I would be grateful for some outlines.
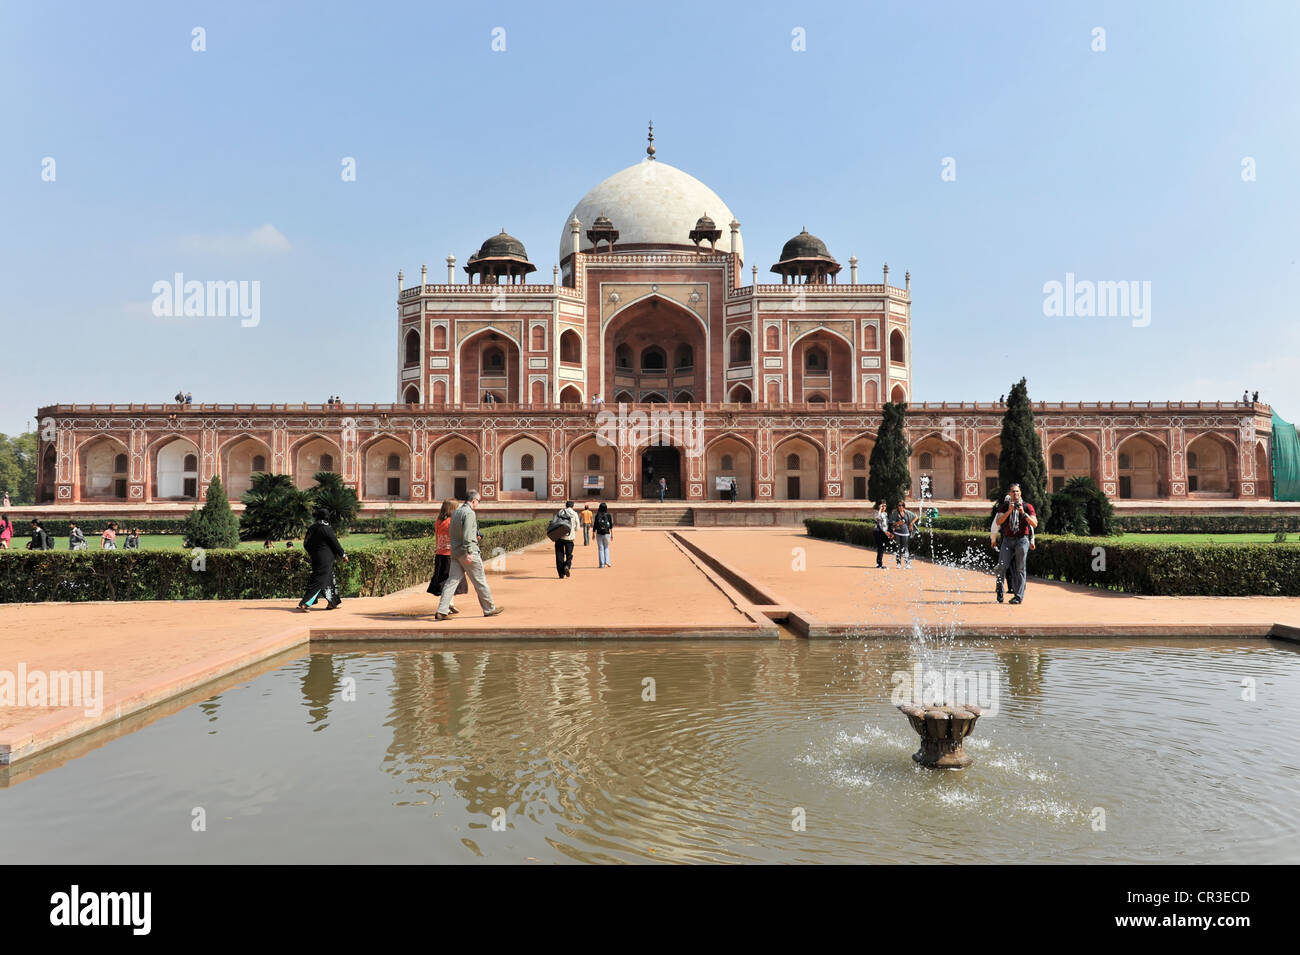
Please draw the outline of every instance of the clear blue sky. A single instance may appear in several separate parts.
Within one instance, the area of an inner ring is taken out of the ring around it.
[[[912,270],[915,400],[994,399],[1024,372],[1034,399],[1231,399],[1252,387],[1289,419],[1300,417],[1296,306],[1300,296],[1300,4],[1280,3],[658,3],[633,6],[605,1],[587,4],[5,3],[0,10],[0,315],[0,431],[21,431],[41,403],[166,400],[181,386],[203,401],[395,400],[395,272],[415,281],[423,261],[440,280],[449,251],[461,260],[502,226],[523,240],[547,282],[565,214],[594,183],[643,157],[645,120],[654,118],[659,156],[717,190],[742,222],[747,254],[765,282],[782,243],[806,224],[844,264],[855,253],[869,282],[887,259],[893,280]],[[179,271],[190,278],[261,280],[261,325],[243,329],[235,319],[155,319],[152,284]],[[1082,279],[1151,281],[1151,325],[1140,329],[1124,318],[1045,318],[1042,285],[1070,272]],[[343,156],[357,158],[357,182],[340,181]],[[206,53],[190,50],[193,27],[206,29]],[[1242,158],[1254,157],[1258,181],[1242,182]],[[956,181],[941,181],[942,158],[956,159]],[[1092,29],[1106,29],[1106,52],[1092,52]],[[41,181],[42,159],[55,158],[56,181]],[[792,51],[793,29],[805,30],[807,51]],[[505,28],[506,51],[491,50],[496,26]]]

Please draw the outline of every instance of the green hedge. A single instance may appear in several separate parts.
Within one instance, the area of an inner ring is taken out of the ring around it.
[[[1232,596],[1255,595],[1300,596],[1300,546],[1292,544],[1171,545],[1039,534],[1029,558],[1030,573],[1034,576],[1142,595],[1190,596],[1195,595]],[[995,561],[987,531],[922,530],[913,539],[912,554],[975,569],[991,569]],[[874,548],[873,526],[857,521],[808,519],[804,522],[810,536]],[[1104,569],[1098,568],[1099,558],[1104,558]]]
[[[99,535],[111,520],[118,524],[119,530],[137,528],[150,535],[183,535],[187,516],[172,518],[119,518],[109,516],[78,520],[79,525],[88,538]],[[391,525],[394,529],[394,537],[403,539],[434,535],[435,518],[399,518],[387,523],[382,517],[353,520],[349,526],[350,533],[385,533]],[[44,528],[55,537],[67,537],[69,518],[47,518],[30,513],[12,515],[15,527],[15,539],[28,536],[32,517],[42,520]],[[518,523],[515,519],[480,520],[480,529]],[[341,539],[346,540],[346,534]]]
[[[1273,533],[1279,531],[1300,531],[1300,514],[1270,515],[1171,515],[1150,514],[1123,515],[1117,514],[1114,520],[1115,531],[1122,533],[1179,533],[1217,535],[1237,533]]]
[[[50,601],[191,599],[247,599],[300,597],[309,572],[309,563],[303,550],[259,551],[213,550],[202,555],[202,571],[194,568],[195,557],[188,551],[0,551],[0,603]],[[369,546],[349,555],[349,562],[336,564],[341,592],[350,596],[376,596],[394,592],[432,577],[436,545],[433,536]],[[545,538],[546,519],[483,527],[482,551],[488,560],[499,547],[507,553]]]

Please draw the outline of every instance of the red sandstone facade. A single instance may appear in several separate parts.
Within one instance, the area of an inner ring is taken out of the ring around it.
[[[553,284],[526,284],[531,266],[519,241],[503,234],[487,241],[465,266],[470,282],[454,282],[454,258],[448,258],[448,283],[398,287],[397,402],[383,405],[52,406],[40,409],[41,449],[38,471],[40,501],[62,504],[104,502],[135,504],[199,500],[218,473],[235,500],[259,469],[290,474],[305,488],[319,470],[337,470],[365,502],[434,502],[477,487],[487,501],[641,500],[663,476],[671,499],[693,502],[722,498],[719,480],[735,481],[739,501],[866,500],[867,467],[883,401],[912,399],[911,285],[858,284],[855,258],[849,283],[838,284],[839,264],[806,232],[788,242],[776,267],[783,284],[746,284],[738,223],[731,218],[729,243],[705,216],[727,210],[708,188],[670,167],[641,165],[613,176],[581,202],[567,225]],[[1092,475],[1111,497],[1184,501],[1200,498],[1269,499],[1271,411],[1259,403],[1164,403],[1037,404],[1035,411],[1052,485],[1077,474]],[[907,413],[915,497],[925,476],[937,501],[984,501],[996,481],[1002,408],[994,403],[912,404]],[[610,428],[607,414],[644,412],[647,424],[686,421],[698,427],[699,449],[647,446],[637,428]],[[653,194],[666,169],[674,185],[693,184],[671,223]],[[596,201],[617,203],[603,223],[578,217]]]

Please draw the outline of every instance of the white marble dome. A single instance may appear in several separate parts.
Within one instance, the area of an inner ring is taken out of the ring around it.
[[[694,177],[664,162],[648,159],[626,168],[602,181],[584,196],[565,219],[560,240],[560,261],[569,254],[571,246],[569,221],[575,216],[580,220],[580,249],[587,251],[594,247],[585,235],[597,216],[605,214],[620,234],[614,249],[630,244],[693,247],[689,235],[701,216],[709,216],[723,233],[716,244],[719,251],[730,251],[730,223],[736,217],[715,192]],[[743,238],[737,234],[737,250],[743,260]]]

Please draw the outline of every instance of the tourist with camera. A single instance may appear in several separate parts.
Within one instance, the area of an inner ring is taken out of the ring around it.
[[[999,552],[999,560],[994,572],[997,577],[1006,577],[1008,588],[1012,593],[1010,604],[1022,604],[1024,596],[1027,572],[1027,561],[1032,532],[1038,521],[1033,505],[1023,499],[1020,484],[1011,484],[1007,498],[999,506],[995,522],[1002,536]],[[997,597],[999,603],[1003,602],[1000,585]]]

